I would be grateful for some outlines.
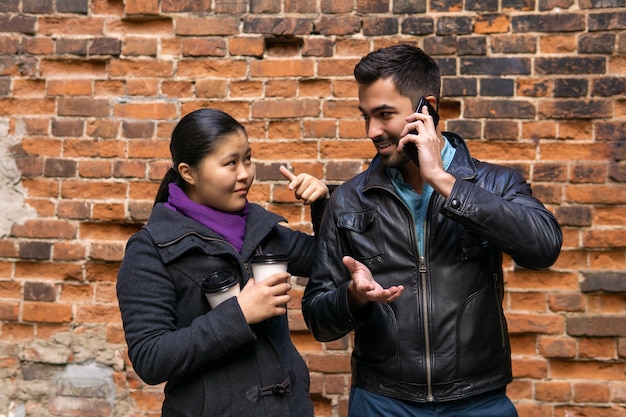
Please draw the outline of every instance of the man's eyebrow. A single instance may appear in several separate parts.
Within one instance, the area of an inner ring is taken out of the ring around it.
[[[395,111],[396,109],[395,107],[387,104],[383,104],[373,108],[371,112],[374,113],[374,112],[378,112],[386,110],[391,110]],[[359,111],[360,109],[361,113],[366,113],[364,109],[360,106],[359,107]]]

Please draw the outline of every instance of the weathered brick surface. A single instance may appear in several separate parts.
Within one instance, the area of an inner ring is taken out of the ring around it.
[[[169,135],[179,117],[204,105],[223,109],[246,124],[257,168],[257,180],[249,198],[286,217],[295,229],[311,232],[309,211],[297,203],[277,170],[280,163],[339,184],[366,168],[374,149],[365,135],[352,70],[362,55],[376,48],[404,41],[422,47],[436,58],[443,73],[442,129],[463,134],[476,157],[516,168],[532,182],[534,194],[548,204],[564,227],[563,253],[549,271],[523,271],[505,256],[505,310],[512,342],[515,379],[508,389],[522,417],[602,416],[625,417],[626,313],[624,306],[626,259],[626,48],[624,0],[382,0],[234,0],[186,0],[64,1],[0,0],[0,132],[19,173],[8,182],[20,189],[31,217],[12,224],[0,243],[0,366],[12,379],[0,399],[0,416],[24,409],[29,416],[80,415],[128,417],[157,417],[163,396],[162,386],[150,387],[140,381],[128,361],[114,288],[126,240],[148,218],[160,179],[169,167]],[[293,338],[311,370],[311,393],[318,417],[347,416],[352,336],[320,344],[307,331],[299,309],[306,277],[297,277],[288,311]],[[96,363],[108,370],[115,383],[115,402],[86,391],[45,390],[71,365]]]

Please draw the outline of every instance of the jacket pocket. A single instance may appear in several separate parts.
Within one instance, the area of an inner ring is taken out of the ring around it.
[[[468,299],[460,314],[457,324],[457,377],[473,376],[484,373],[499,365],[508,358],[509,352],[505,324],[501,307],[497,304],[498,298],[494,293],[498,290],[493,286],[489,286],[478,292]]]
[[[363,327],[357,327],[355,335],[356,339],[355,344],[354,357],[360,362],[367,363],[367,366],[376,368],[382,374],[394,375],[401,379],[401,372],[398,333],[398,325],[395,314],[388,304],[375,303],[372,315]]]
[[[362,262],[369,267],[373,264],[382,262],[384,251],[384,240],[380,229],[380,225],[377,220],[379,213],[375,208],[358,212],[345,212],[339,214],[337,226],[340,233],[346,243],[350,255]]]

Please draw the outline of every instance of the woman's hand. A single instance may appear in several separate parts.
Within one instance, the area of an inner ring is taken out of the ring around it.
[[[279,316],[286,313],[286,305],[291,298],[288,292],[291,288],[290,279],[291,275],[286,272],[277,272],[257,284],[252,277],[237,296],[240,307],[246,320],[250,324],[255,324],[275,316]]]
[[[309,174],[303,173],[296,175],[291,172],[284,166],[280,166],[279,170],[286,179],[290,181],[288,185],[289,189],[294,191],[296,198],[303,201],[306,206],[311,204],[320,198],[328,198],[330,194],[328,188],[324,182]]]

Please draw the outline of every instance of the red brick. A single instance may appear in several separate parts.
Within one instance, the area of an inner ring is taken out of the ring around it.
[[[0,302],[0,320],[7,321],[17,321],[19,314],[19,303],[15,302],[11,303],[7,302]]]
[[[330,395],[334,394],[343,395],[349,395],[349,377],[346,375],[331,375],[333,374],[324,376],[324,390],[325,394]]]
[[[111,163],[110,161],[102,160],[103,161],[93,160],[87,161],[81,161],[78,170],[79,176],[85,178],[109,178],[112,172]]]
[[[542,379],[547,377],[549,369],[548,366],[548,361],[540,357],[519,357],[513,356],[512,363],[513,374],[514,378],[525,378]]]
[[[127,186],[126,184],[114,182],[92,181],[88,182],[78,181],[64,181],[62,185],[61,194],[63,198],[90,199],[95,199],[99,200],[106,199],[115,198],[123,200],[126,194]]]
[[[107,120],[91,120],[86,122],[86,136],[93,138],[115,138],[117,134],[120,123],[115,121]]]
[[[178,112],[175,104],[163,102],[151,102],[153,103],[139,102],[134,103],[125,103],[115,104],[113,108],[113,112],[116,117],[125,118],[160,120],[161,119],[172,119],[178,117]]]
[[[55,108],[54,100],[46,98],[26,98],[22,99],[12,98],[4,98],[0,103],[0,113],[7,115],[49,115],[54,114],[54,106]]]
[[[520,269],[515,271],[508,271],[506,275],[506,285],[508,289],[541,290],[553,289],[566,290],[576,290],[578,287],[578,277],[572,273],[563,273],[559,274],[552,271],[533,271]]]
[[[584,311],[585,307],[585,300],[583,296],[579,294],[551,294],[549,297],[550,310],[557,312],[561,311],[568,312],[580,312]]]
[[[239,19],[235,18],[204,18],[200,19],[194,18],[182,18],[176,20],[175,34],[179,35],[188,36],[226,35],[236,35],[239,31]]]
[[[226,43],[223,39],[217,38],[184,38],[182,41],[182,48],[183,56],[226,56]]]
[[[268,81],[265,85],[265,91],[266,97],[285,97],[287,98],[296,96],[297,86],[297,82],[294,80],[289,80],[281,79],[279,80],[272,80]]]
[[[335,59],[318,60],[318,75],[326,77],[336,77],[349,76],[353,74],[354,69],[355,65],[360,61],[356,58],[347,58],[343,59],[333,58]]]
[[[316,119],[312,120],[303,120],[303,137],[308,138],[335,138],[337,130],[336,121],[333,119]]]
[[[575,36],[571,35],[544,35],[539,38],[539,47],[542,52],[548,54],[558,54],[571,53],[576,51],[577,45],[577,40]]]
[[[148,391],[131,391],[131,397],[135,405],[135,409],[139,411],[157,411],[161,410],[162,400],[163,402],[164,397],[162,392]]]
[[[554,334],[560,334],[564,329],[565,322],[564,317],[556,315],[544,314],[522,314],[506,313],[509,332],[514,333],[531,333]]]
[[[63,304],[58,302],[54,303],[38,302],[24,302],[22,309],[22,317],[23,321],[50,323],[64,323],[71,322],[73,317],[72,306],[68,304]]]
[[[76,316],[75,320],[81,323],[121,323],[121,318],[119,308],[114,305],[78,305],[76,308]]]
[[[83,276],[82,268],[79,264],[63,263],[56,263],[53,268],[50,262],[21,262],[15,264],[15,270],[14,275],[16,279],[43,279],[64,281],[67,280],[71,281],[82,280]]]
[[[250,56],[261,57],[265,50],[265,43],[262,38],[256,37],[236,37],[228,40],[228,48],[230,55]]]
[[[39,219],[37,220],[29,220],[20,225],[14,225],[12,233],[16,236],[31,238],[47,238],[70,239],[76,237],[76,227],[70,223],[63,220]]]
[[[589,248],[601,248],[622,247],[626,241],[626,230],[616,229],[618,230],[592,230],[583,234],[583,246]],[[618,200],[622,200],[622,197],[617,197]],[[606,198],[610,198],[608,194]]]
[[[268,139],[276,139],[280,140],[285,139],[301,139],[301,129],[299,121],[282,121],[270,121],[267,132]]]
[[[35,55],[48,55],[54,53],[54,42],[51,38],[38,37],[33,38],[23,39],[22,46],[26,52]]]
[[[292,332],[291,335],[292,340],[298,351],[302,354],[307,354],[307,355],[311,353],[316,354],[322,354],[322,344],[314,339],[310,332],[305,331],[303,332]]]
[[[255,101],[252,105],[252,116],[256,118],[271,118],[269,119],[282,118],[311,117],[318,116],[320,112],[319,105],[319,101],[314,99],[301,99],[299,100],[261,100]]]
[[[103,263],[98,261],[96,262],[88,263],[86,266],[86,278],[91,282],[116,282],[117,278],[117,273],[119,269],[119,263],[110,262],[108,263]]]
[[[365,159],[373,157],[376,153],[370,140],[367,140],[363,140],[337,141],[325,140],[321,142],[321,147],[320,152],[323,159],[337,158],[338,159]]]
[[[510,19],[507,15],[493,14],[488,14],[490,15],[479,16],[475,23],[474,32],[483,34],[502,33],[507,33],[510,29]]]
[[[70,116],[88,116],[101,117],[108,116],[110,112],[108,100],[102,100],[86,98],[61,98],[59,101],[58,108],[59,115]]]
[[[593,361],[575,362],[569,361],[560,361],[552,360],[550,368],[550,378],[574,379],[605,380],[612,380],[621,381],[624,377],[624,363]]]
[[[624,312],[623,301],[623,293],[620,292],[616,294],[606,293],[599,292],[601,293],[592,293],[587,296],[587,310],[588,314],[601,315],[619,314]],[[623,278],[619,277],[617,278],[620,280]]]
[[[546,294],[538,292],[510,292],[509,296],[511,311],[543,312],[546,311],[547,304],[546,301]]]
[[[538,350],[541,355],[547,358],[574,358],[576,355],[576,340],[572,338],[552,336],[546,336],[539,338]]]
[[[87,285],[83,284],[79,285],[73,284],[65,284],[61,288],[60,300],[66,303],[84,303],[93,301],[93,296],[94,290],[92,286],[88,284]]]
[[[13,342],[17,341],[28,342],[32,341],[34,337],[34,328],[36,327],[30,324],[10,323],[5,322],[2,326],[2,332],[1,339],[4,341],[9,341]],[[2,307],[0,307],[0,314],[2,314]]]
[[[99,221],[123,221],[125,218],[125,208],[124,204],[104,203],[103,204],[95,203],[93,206],[93,218]]]
[[[554,417],[625,417],[626,413],[623,407],[615,406],[611,407],[599,406],[596,407],[592,406],[556,406],[554,412]]]
[[[321,355],[309,355],[308,363],[310,371],[314,372],[335,373],[343,373],[350,372],[350,354],[323,354]]]
[[[47,91],[49,95],[70,96],[79,96],[90,95],[93,93],[92,86],[92,82],[89,80],[50,80],[47,85]]]
[[[125,38],[122,48],[122,54],[130,56],[156,56],[157,52],[157,39],[150,39],[142,37],[135,37],[129,36]]]
[[[134,140],[130,142],[128,149],[128,157],[133,158],[171,158],[169,148],[169,142],[164,141],[146,140]]]
[[[16,80],[13,84],[13,94],[22,98],[27,97],[41,97],[45,96],[45,83],[40,80]]]
[[[250,67],[250,75],[253,77],[309,77],[314,75],[314,61],[310,59],[290,60],[282,60],[273,59],[269,60],[264,60],[252,61]]]
[[[126,0],[124,3],[125,7],[124,10],[128,15],[138,14],[142,15],[147,14],[158,14],[159,10],[159,0]]]
[[[142,97],[146,96],[150,97],[159,96],[159,88],[160,82],[155,79],[128,79],[126,83],[127,87],[127,94],[130,96],[137,96]]]
[[[236,60],[222,59],[218,60],[210,59],[188,59],[178,61],[177,76],[184,78],[220,78],[224,79],[239,78],[245,77],[247,73],[248,67],[247,63],[242,60]]]
[[[358,109],[358,103],[353,100],[325,100],[324,103],[324,117],[330,117],[339,119],[350,118],[354,118],[359,116],[360,112]]]
[[[572,384],[568,382],[552,381],[548,381],[544,382],[540,382],[535,385],[535,399],[542,402],[569,402],[572,398]]]
[[[337,16],[322,16],[316,25],[316,29],[324,36],[339,35],[348,35],[356,33],[360,31],[360,20],[357,16],[343,15]]]

